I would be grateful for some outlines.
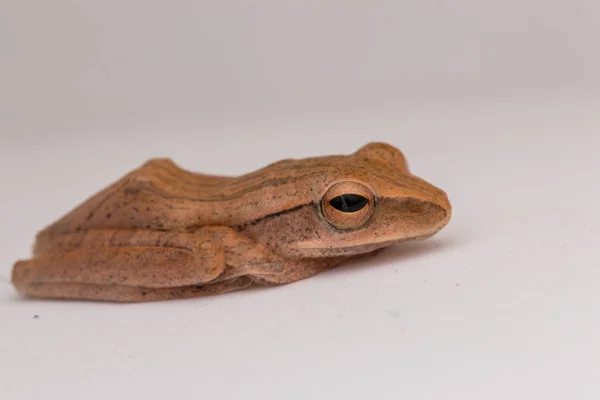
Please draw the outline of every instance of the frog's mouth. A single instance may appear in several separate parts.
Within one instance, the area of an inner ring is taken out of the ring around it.
[[[311,242],[304,242],[297,245],[298,250],[304,257],[311,258],[327,257],[350,256],[370,253],[386,247],[402,243],[427,239],[433,236],[443,228],[439,227],[437,230],[418,236],[403,238],[382,238],[378,240],[372,241],[366,244],[352,244],[337,246],[327,246],[329,247],[318,246]]]

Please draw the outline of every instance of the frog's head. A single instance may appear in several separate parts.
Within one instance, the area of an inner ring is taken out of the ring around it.
[[[267,218],[249,229],[249,233],[261,242],[265,243],[284,256],[297,258],[328,257],[363,254],[399,242],[427,238],[435,234],[449,222],[451,214],[451,206],[445,192],[410,173],[404,155],[397,149],[385,143],[370,143],[351,155],[292,161],[296,170],[302,169],[306,178],[296,180],[292,189],[279,188],[278,194],[289,190],[289,200],[294,206]]]

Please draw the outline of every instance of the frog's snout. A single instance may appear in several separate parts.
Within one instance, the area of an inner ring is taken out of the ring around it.
[[[447,206],[441,204],[437,201],[432,201],[410,198],[408,198],[400,202],[398,210],[404,220],[413,221],[417,224],[416,225],[426,229],[437,229],[443,227],[448,222],[450,215],[450,210],[449,203]]]
[[[412,238],[427,237],[437,232],[449,223],[451,215],[451,206],[446,196],[435,193],[428,195],[420,195],[399,197],[391,199],[384,199],[380,204],[379,217],[384,217],[379,221],[384,224],[390,232],[394,232],[396,238],[402,240]]]

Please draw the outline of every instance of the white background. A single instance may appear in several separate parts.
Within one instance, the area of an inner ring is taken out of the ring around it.
[[[600,154],[600,5],[596,0],[382,1],[87,1],[10,1],[0,4],[0,399],[157,399],[174,398],[233,399],[600,399]],[[351,153],[368,141],[386,141],[404,150],[414,173],[447,190],[454,207],[452,223],[432,240],[389,249],[380,255],[291,285],[200,299],[129,305],[20,299],[9,283],[13,261],[27,257],[36,232],[100,189],[153,156],[170,157],[186,169],[221,174],[242,174],[282,158]]]

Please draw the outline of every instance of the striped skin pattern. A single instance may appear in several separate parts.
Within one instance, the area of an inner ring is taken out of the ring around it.
[[[410,173],[404,155],[397,149],[385,143],[370,143],[352,154],[280,161],[253,172],[236,177],[213,176],[186,171],[167,159],[151,160],[93,196],[37,235],[32,259],[17,262],[13,269],[12,283],[22,293],[36,297],[96,300],[122,302],[163,300],[219,294],[256,285],[274,285],[294,282],[332,268],[348,258],[366,254],[403,241],[428,238],[444,227],[451,218],[451,207],[445,192]],[[363,201],[350,212],[339,209],[340,205],[355,198]]]

